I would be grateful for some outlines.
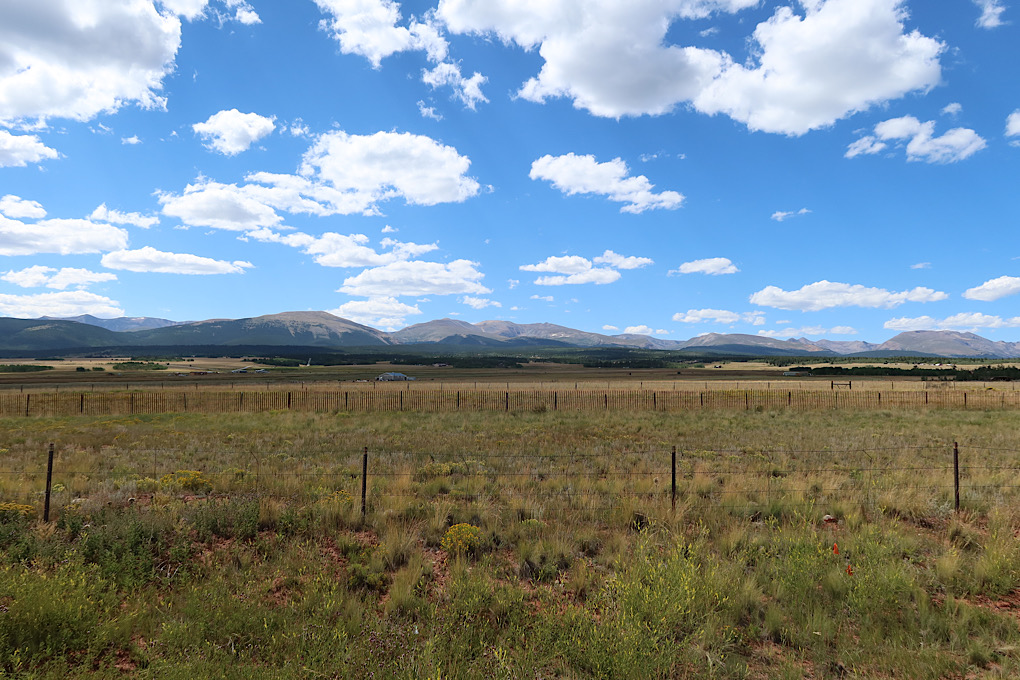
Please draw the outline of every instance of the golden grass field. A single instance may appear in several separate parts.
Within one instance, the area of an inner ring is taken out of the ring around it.
[[[1013,410],[936,400],[936,392],[957,399],[963,386],[929,385],[930,405],[915,381],[884,381],[882,407],[793,409],[780,402],[746,409],[743,399],[766,393],[802,399],[849,399],[871,389],[832,390],[827,381],[777,389],[733,387],[729,380],[690,381],[690,394],[724,400],[713,408],[598,408],[605,394],[680,399],[667,374],[614,375],[605,383],[570,367],[485,383],[486,372],[441,372],[453,379],[399,384],[349,383],[358,371],[387,369],[343,366],[328,382],[302,381],[294,370],[268,386],[239,374],[234,389],[198,380],[163,391],[128,376],[97,393],[46,383],[22,392],[8,387],[3,398],[78,405],[110,396],[140,408],[149,394],[169,405],[219,398],[222,412],[80,413],[0,417],[0,641],[0,672],[16,677],[439,678],[1020,678],[1020,421]],[[588,408],[533,407],[412,410],[415,395],[438,393],[447,397],[518,394],[589,396]],[[289,391],[322,400],[334,394],[382,395],[373,410],[339,409],[335,400],[310,409],[227,410]],[[55,449],[51,523],[41,522],[49,445]],[[1012,398],[1011,383],[968,388],[968,393]],[[953,446],[958,450],[960,509],[956,510]],[[367,454],[365,513],[361,511],[362,465]]]
[[[8,359],[4,363],[52,366],[52,371],[32,373],[0,373],[0,391],[89,391],[135,389],[191,390],[208,388],[238,390],[313,390],[326,391],[363,389],[416,390],[496,390],[500,389],[531,390],[600,389],[680,391],[713,390],[831,390],[833,382],[844,384],[834,389],[846,389],[847,379],[783,377],[784,369],[753,361],[710,364],[708,368],[658,369],[587,368],[577,364],[529,363],[520,368],[462,369],[427,365],[411,366],[381,362],[369,365],[283,368],[268,367],[238,358],[222,357],[166,362],[167,370],[117,370],[112,367],[129,357],[102,359],[70,359],[63,361]],[[873,390],[982,390],[1017,391],[1014,382],[946,382],[908,378],[853,377],[851,388]],[[376,383],[375,377],[394,370],[416,378],[410,383]],[[815,366],[845,366],[861,365],[837,362]],[[910,368],[914,365],[888,364],[896,368]],[[244,368],[248,373],[231,373]]]

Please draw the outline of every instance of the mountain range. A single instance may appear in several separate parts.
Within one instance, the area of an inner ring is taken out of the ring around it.
[[[520,324],[499,320],[470,323],[449,318],[420,323],[389,333],[323,312],[288,312],[249,318],[181,322],[144,317],[101,319],[88,315],[65,319],[26,319],[0,318],[0,351],[39,351],[114,347],[237,346],[349,348],[400,345],[437,345],[442,347],[512,349],[531,347],[626,348],[698,352],[719,355],[792,356],[816,355],[825,356],[916,356],[1006,358],[1020,357],[1020,342],[993,341],[971,333],[951,331],[913,331],[901,333],[880,344],[857,341],[810,340],[803,338],[784,340],[754,335],[707,333],[682,342],[635,334],[604,335],[547,323]]]

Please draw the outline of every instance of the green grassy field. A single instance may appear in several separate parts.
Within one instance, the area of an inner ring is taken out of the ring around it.
[[[1016,537],[1020,524],[1020,422],[1008,411],[802,411],[416,413],[324,414],[291,412],[0,419],[0,518],[0,644],[2,672],[18,677],[657,678],[1013,678],[1020,674],[1020,547]],[[48,444],[55,446],[53,523],[40,522]],[[959,441],[961,510],[954,512],[952,444]],[[369,449],[366,515],[360,512],[363,449]],[[676,508],[672,505],[671,450],[678,449]]]

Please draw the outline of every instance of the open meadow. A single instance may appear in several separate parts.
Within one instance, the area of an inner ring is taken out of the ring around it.
[[[642,390],[653,391],[774,390],[815,391],[832,389],[832,383],[841,383],[839,389],[861,389],[873,391],[1018,391],[1015,382],[942,381],[908,377],[855,376],[851,378],[783,376],[789,367],[777,367],[764,361],[722,360],[718,363],[685,365],[680,368],[589,368],[580,363],[558,363],[550,361],[526,361],[518,365],[466,368],[427,363],[412,365],[382,361],[353,365],[274,367],[241,357],[194,357],[155,361],[129,358],[71,358],[61,359],[3,359],[8,368],[36,369],[27,371],[4,370],[0,365],[0,394],[18,393],[75,392],[97,393],[106,391],[147,390],[194,392],[206,390],[267,391],[343,391],[392,389],[426,391],[488,390],[525,390],[549,392],[571,390]],[[877,360],[873,365],[893,369],[947,369],[950,365],[934,359],[932,364],[912,364]],[[376,383],[379,374],[394,371],[403,373],[415,379],[405,383]],[[988,365],[1016,367],[1017,362],[971,360],[958,366],[965,371]],[[814,362],[811,366],[852,368],[862,363],[838,362]]]
[[[1020,675],[1020,424],[1014,408],[891,408],[888,401],[865,409],[742,408],[632,409],[531,408],[422,411],[328,409],[4,416],[0,425],[0,643],[7,651],[0,671],[18,677],[655,678],[1005,678]],[[49,444],[53,444],[51,522],[42,522]],[[359,387],[407,394],[422,385]]]

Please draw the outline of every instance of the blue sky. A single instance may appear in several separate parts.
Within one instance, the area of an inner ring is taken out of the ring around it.
[[[442,317],[557,323],[599,333],[635,332],[682,340],[708,331],[879,342],[906,329],[966,330],[1004,341],[1020,338],[1017,180],[1020,176],[1020,10],[1008,0],[787,0],[420,0],[17,0],[0,4],[0,315],[30,318],[46,315],[149,316],[183,320],[244,317],[285,311],[322,310],[386,330]]]

